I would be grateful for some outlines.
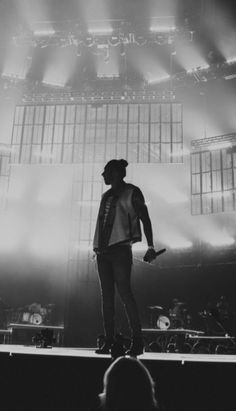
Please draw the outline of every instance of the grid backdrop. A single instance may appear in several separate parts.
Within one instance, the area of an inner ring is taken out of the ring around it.
[[[183,134],[182,103],[145,103],[141,104],[131,103],[101,103],[91,104],[25,105],[17,106],[15,112],[12,139],[12,163],[65,163],[69,164],[92,163],[104,163],[112,158],[125,158],[132,163],[182,163]]]
[[[191,169],[192,214],[196,215],[203,214],[208,214],[220,212],[231,212],[236,210],[236,144],[236,135],[219,136],[201,140],[192,140]],[[227,148],[222,147],[226,143],[233,144]],[[213,149],[211,148],[213,144]]]

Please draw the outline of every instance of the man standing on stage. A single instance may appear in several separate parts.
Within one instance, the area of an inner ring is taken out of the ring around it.
[[[126,160],[117,160],[113,159],[107,163],[102,174],[106,185],[111,185],[111,188],[103,194],[100,205],[95,232],[93,246],[97,256],[98,271],[101,289],[102,299],[102,307],[105,336],[105,342],[103,346],[95,351],[98,354],[108,354],[114,341],[114,334],[115,330],[114,321],[114,308],[115,286],[116,286],[125,308],[132,334],[132,343],[130,349],[125,354],[135,356],[143,353],[143,342],[141,332],[141,325],[136,303],[131,290],[132,248],[132,244],[141,240],[141,234],[140,219],[142,222],[144,231],[147,241],[148,249],[145,255],[147,261],[155,258],[156,254],[153,244],[153,240],[152,227],[148,212],[143,195],[140,189],[132,184],[128,184],[123,180],[126,175],[126,168],[128,164]]]

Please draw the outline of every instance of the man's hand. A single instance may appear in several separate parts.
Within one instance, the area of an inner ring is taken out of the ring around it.
[[[154,248],[155,247],[148,247],[148,249],[143,258],[143,261],[150,263],[156,258],[156,252]]]
[[[153,248],[155,247],[148,247],[148,249],[145,255],[144,256],[143,261],[150,263],[158,256],[165,252],[167,250],[164,248],[157,251]]]

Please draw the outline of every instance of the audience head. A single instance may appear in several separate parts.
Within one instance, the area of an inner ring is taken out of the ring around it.
[[[148,370],[138,359],[130,357],[120,357],[114,361],[104,374],[104,389],[103,394],[100,395],[104,411],[153,411],[158,409],[155,397],[154,383]]]

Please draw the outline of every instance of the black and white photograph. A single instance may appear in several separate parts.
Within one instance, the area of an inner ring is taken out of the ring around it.
[[[236,0],[0,0],[0,367],[1,411],[235,411],[236,337]]]

